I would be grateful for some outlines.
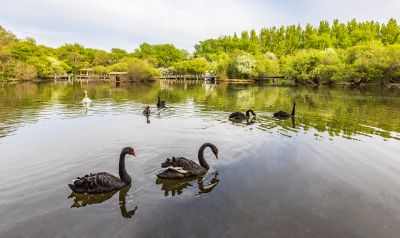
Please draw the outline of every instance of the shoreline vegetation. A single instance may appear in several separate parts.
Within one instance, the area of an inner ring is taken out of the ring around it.
[[[263,28],[258,33],[254,30],[240,32],[240,37],[236,34],[200,41],[195,46],[195,50],[192,54],[171,44],[152,45],[144,42],[135,50],[129,53],[125,50],[114,48],[109,51],[87,48],[77,44],[68,44],[55,48],[39,45],[32,38],[20,39],[0,26],[0,81],[28,80],[53,78],[55,74],[78,74],[79,69],[91,67],[96,74],[104,75],[113,72],[128,72],[128,76],[131,80],[146,81],[158,76],[170,74],[183,74],[200,75],[206,72],[216,74],[221,81],[256,80],[261,76],[270,76],[281,75],[297,84],[328,85],[340,84],[355,87],[363,85],[386,85],[397,88],[400,81],[400,27],[395,19],[390,19],[386,24],[373,21],[358,22],[354,20],[344,23],[335,20],[331,23],[322,20],[318,27],[308,24],[303,27],[299,25]]]

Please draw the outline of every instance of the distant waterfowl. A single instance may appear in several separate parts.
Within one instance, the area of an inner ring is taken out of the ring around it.
[[[199,164],[198,164],[191,160],[187,159],[183,157],[173,157],[172,160],[168,158],[161,166],[163,168],[167,168],[166,170],[158,174],[157,173],[157,177],[161,179],[178,179],[189,178],[194,176],[198,176],[204,174],[209,170],[209,166],[204,157],[204,151],[206,147],[210,147],[212,151],[218,160],[218,150],[216,146],[210,143],[205,143],[199,148],[198,155]]]
[[[295,113],[295,105],[296,105],[294,102],[293,106],[292,113],[290,114],[286,112],[282,111],[279,111],[273,114],[275,115],[272,115],[276,118],[281,119],[286,119],[290,117],[294,117]]]
[[[85,89],[84,94],[85,92],[85,97],[83,98],[82,103],[89,104],[87,103],[91,103],[91,99],[87,97],[87,92]]]
[[[166,104],[165,101],[161,100],[159,95],[158,98],[157,107],[161,108],[166,106],[164,105]]]
[[[144,109],[143,114],[146,115],[150,115],[151,111],[149,106],[148,106]]]
[[[131,178],[126,171],[125,166],[125,156],[128,154],[136,156],[134,149],[130,147],[125,147],[121,152],[119,162],[119,178],[106,172],[92,173],[88,175],[75,179],[73,184],[69,184],[69,186],[73,192],[80,193],[86,193],[90,194],[97,193],[105,193],[117,190],[131,184]]]
[[[257,116],[256,115],[253,110],[250,109],[246,111],[246,114],[239,112],[234,112],[229,115],[229,119],[232,120],[242,120],[249,119],[250,117],[250,111],[253,116]]]

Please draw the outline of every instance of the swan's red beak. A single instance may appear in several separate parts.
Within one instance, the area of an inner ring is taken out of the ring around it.
[[[215,154],[217,161],[219,159],[218,154]]]
[[[136,154],[134,150],[133,149],[131,154],[136,157]]]

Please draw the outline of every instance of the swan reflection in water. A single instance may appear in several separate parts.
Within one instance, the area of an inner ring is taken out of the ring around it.
[[[295,128],[295,119],[293,116],[291,119],[292,124],[292,128]]]
[[[295,117],[291,117],[290,120],[291,118],[290,122],[287,119],[275,119],[277,122],[277,124],[287,128],[289,128],[291,124],[291,126],[292,128],[296,128],[295,119]],[[288,124],[290,123],[290,125]]]
[[[83,106],[85,110],[85,114],[88,114],[88,110],[90,109],[90,103],[82,103]]]
[[[149,119],[151,112],[149,105],[148,107],[147,105],[143,111],[143,115],[147,118],[146,119],[147,124],[150,124],[150,119]]]
[[[127,218],[132,218],[135,214],[136,211],[138,207],[137,206],[132,210],[128,211],[126,208],[126,198],[127,194],[131,187],[131,185],[129,185],[121,189],[109,193],[99,194],[82,194],[73,192],[69,195],[68,199],[73,197],[73,203],[70,208],[79,208],[84,207],[88,205],[98,204],[102,203],[111,198],[119,191],[119,204],[122,217]]]
[[[255,123],[256,121],[256,117],[251,117],[253,118],[248,119],[250,118],[243,119],[245,118],[239,119],[240,118],[234,119],[228,119],[234,124],[240,124],[244,125],[244,121],[246,122],[245,125],[251,125]]]
[[[211,183],[205,184],[204,183],[205,176],[196,177],[184,179],[178,179],[174,180],[168,179],[163,179],[157,178],[156,180],[156,184],[161,184],[161,189],[166,193],[163,195],[168,196],[171,192],[171,196],[180,195],[183,193],[184,189],[187,189],[188,185],[189,187],[194,186],[191,182],[197,180],[198,188],[198,192],[195,194],[198,195],[205,193],[209,193],[218,185],[219,181],[220,181],[218,177],[219,175],[218,171],[217,171],[213,173],[213,177],[210,182]]]

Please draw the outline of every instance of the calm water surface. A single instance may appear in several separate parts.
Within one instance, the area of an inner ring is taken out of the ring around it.
[[[151,84],[134,84],[124,87],[111,87],[107,84],[57,82],[36,84],[28,83],[12,85],[1,84],[0,92],[0,237],[291,237],[400,237],[400,92],[379,88],[352,90],[337,88],[276,87],[254,84],[216,84],[169,82],[159,82]],[[118,192],[97,196],[79,196],[72,194],[67,184],[76,177],[91,172],[106,171],[117,175],[119,151],[126,146],[134,146],[139,157],[126,159],[127,172],[134,178],[132,185]],[[197,150],[204,141],[214,143],[219,149],[220,160],[215,160],[208,149],[205,153],[212,168],[204,178],[174,183],[165,183],[156,179],[162,160],[172,156],[184,156],[197,161]],[[236,124],[228,121],[227,117],[231,111],[244,111],[249,108],[255,109],[257,120]],[[293,100],[297,102],[297,114],[294,120],[279,121],[272,118],[273,112],[279,110],[291,111]],[[154,103],[158,94],[167,101],[167,109],[157,110]],[[87,109],[80,103],[85,89],[93,102]],[[147,120],[142,114],[143,108],[149,104],[153,113]]]

